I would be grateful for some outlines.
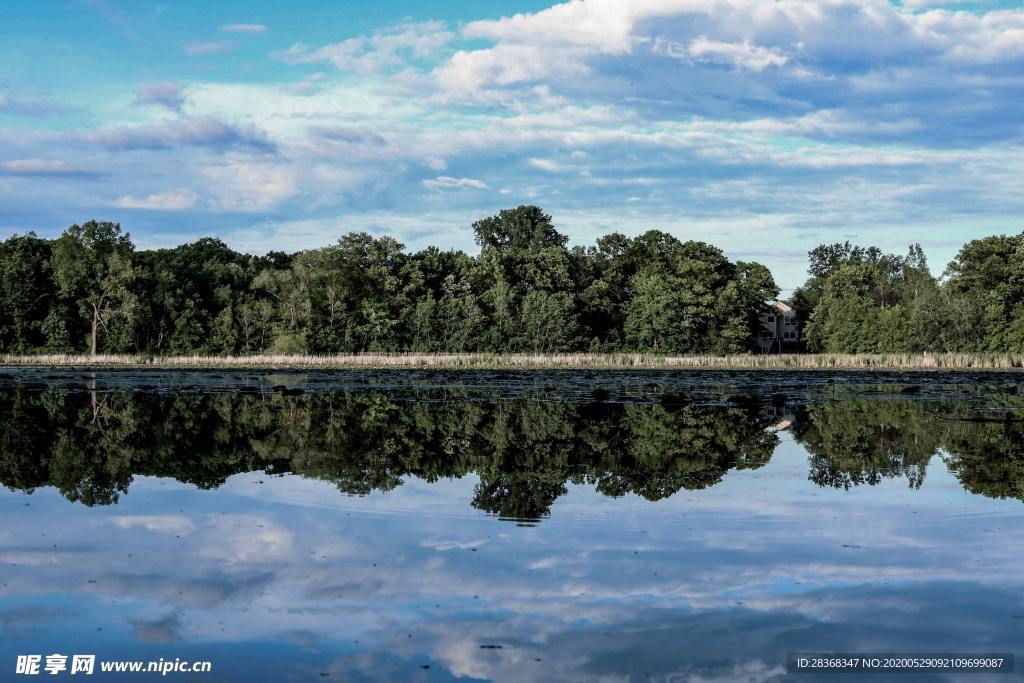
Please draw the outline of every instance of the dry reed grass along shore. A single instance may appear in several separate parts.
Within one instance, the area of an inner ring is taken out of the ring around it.
[[[849,370],[1018,370],[1024,368],[1024,354],[977,354],[955,353],[887,354],[816,354],[708,356],[669,356],[636,353],[504,354],[474,353],[451,354],[433,353],[364,353],[360,354],[319,355],[184,356],[80,355],[22,355],[0,354],[0,366],[17,367],[53,367],[227,369],[478,369],[498,370],[599,369],[688,369]]]

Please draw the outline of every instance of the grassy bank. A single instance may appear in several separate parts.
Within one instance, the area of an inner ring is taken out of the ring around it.
[[[239,369],[374,369],[400,368],[469,369],[764,369],[851,370],[1018,370],[1024,368],[1024,354],[834,354],[706,356],[668,356],[624,353],[604,354],[498,354],[479,353],[449,354],[413,353],[393,354],[368,353],[331,355],[261,355],[230,357],[210,356],[173,356],[163,357],[119,355],[0,355],[0,366],[69,367],[180,368]]]

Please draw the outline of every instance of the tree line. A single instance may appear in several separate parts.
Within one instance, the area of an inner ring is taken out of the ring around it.
[[[931,273],[920,245],[911,245],[906,256],[885,253],[876,247],[861,247],[848,242],[819,246],[809,253],[809,280],[794,293],[794,305],[804,328],[803,340],[808,351],[841,353],[936,352],[1024,352],[1024,233],[1013,236],[992,236],[967,242],[939,278]]]
[[[236,252],[215,237],[168,249],[138,250],[118,223],[92,221],[70,227],[54,241],[27,232],[0,242],[0,351],[12,353],[71,352],[154,354],[352,353],[357,352],[635,352],[724,355],[756,351],[761,318],[779,291],[768,268],[755,262],[730,261],[721,250],[700,241],[682,241],[656,229],[632,238],[616,232],[600,237],[594,245],[572,247],[538,206],[519,206],[473,223],[479,254],[430,247],[411,254],[395,239],[352,232],[326,248],[258,256]],[[1024,351],[1024,235],[980,239],[966,244],[940,279],[931,274],[919,245],[903,257],[846,243],[820,246],[810,252],[809,280],[793,295],[805,350],[835,352]]]
[[[320,353],[380,351],[466,352],[543,352],[641,350],[664,353],[735,353],[752,350],[761,311],[777,291],[770,272],[761,264],[729,261],[719,249],[701,242],[682,242],[663,232],[651,231],[634,238],[615,233],[601,237],[594,246],[567,248],[567,240],[538,206],[520,206],[473,223],[479,255],[429,248],[411,254],[395,239],[354,232],[323,249],[255,256],[236,252],[217,239],[208,238],[171,249],[138,251],[118,224],[94,221],[72,226],[54,241],[30,233],[13,237],[0,244],[0,349],[7,352],[83,352],[182,354]]]

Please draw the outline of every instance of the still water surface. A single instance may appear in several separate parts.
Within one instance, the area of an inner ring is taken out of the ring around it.
[[[167,675],[177,681],[434,680],[566,681],[585,680],[765,681],[818,679],[785,673],[785,653],[797,650],[1015,652],[1020,661],[1024,640],[1024,403],[1013,375],[721,373],[325,373],[313,374],[0,371],[0,650],[5,681],[18,654],[95,653],[99,659],[209,659],[213,673]],[[986,676],[916,676],[916,680],[986,680]]]

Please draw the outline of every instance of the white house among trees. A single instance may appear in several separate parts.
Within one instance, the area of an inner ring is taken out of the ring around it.
[[[759,347],[762,353],[772,353],[795,352],[799,349],[800,335],[796,314],[791,302],[781,301],[773,301],[770,307],[772,311],[761,316],[761,329],[757,339]]]

